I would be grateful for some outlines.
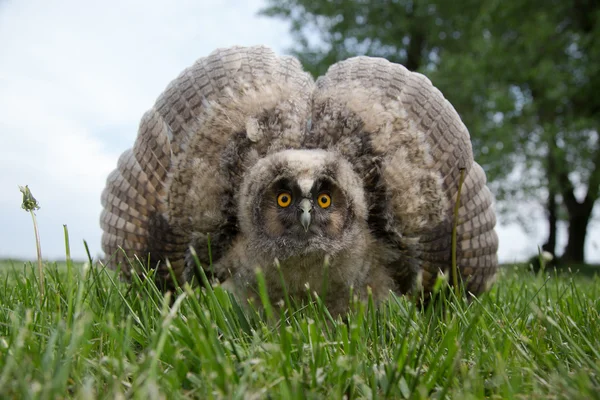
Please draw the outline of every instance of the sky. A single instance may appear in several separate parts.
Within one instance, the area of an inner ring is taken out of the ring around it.
[[[101,211],[100,196],[107,176],[115,167],[119,155],[133,144],[140,118],[172,79],[197,59],[220,47],[265,44],[281,55],[293,44],[286,22],[257,16],[257,12],[263,5],[262,0],[112,1],[93,2],[76,0],[0,0],[0,258],[34,259],[36,252],[31,216],[20,208],[21,196],[17,186],[27,184],[42,207],[37,213],[43,257],[56,260],[65,259],[63,224],[68,226],[72,256],[83,260],[85,256],[83,241],[87,242],[92,256],[101,255],[99,216]],[[541,221],[534,223],[528,234],[516,224],[503,225],[501,216],[497,230],[500,240],[499,258],[503,263],[521,260],[536,253],[547,233]],[[594,222],[586,246],[588,261],[600,261],[599,237],[600,227]],[[558,242],[564,245],[564,226]]]

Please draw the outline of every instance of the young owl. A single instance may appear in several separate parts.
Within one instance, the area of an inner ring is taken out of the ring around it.
[[[172,286],[169,264],[180,284],[190,280],[197,271],[190,247],[195,251],[203,267],[241,297],[252,297],[256,290],[256,268],[262,269],[271,301],[279,301],[286,290],[293,297],[305,296],[308,289],[321,295],[327,291],[326,303],[334,314],[344,313],[351,292],[365,298],[369,287],[378,301],[391,291],[408,294],[420,278],[425,291],[430,290],[438,274],[450,272],[453,213],[462,174],[463,178],[457,225],[457,258],[462,280],[475,295],[486,289],[497,269],[495,217],[483,170],[473,160],[469,133],[455,111],[426,77],[380,58],[357,57],[335,64],[315,83],[294,57],[279,57],[266,47],[235,48],[216,50],[181,73],[158,99],[154,107],[143,116],[135,145],[121,156],[116,170],[109,176],[102,198],[103,247],[109,264],[129,277],[131,265],[125,261],[135,256],[151,262],[164,289]]]

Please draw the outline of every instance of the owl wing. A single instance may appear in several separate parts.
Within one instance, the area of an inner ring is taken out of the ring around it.
[[[311,137],[314,146],[334,148],[351,160],[363,177],[370,207],[369,226],[376,236],[399,249],[401,256],[390,268],[400,288],[407,288],[418,271],[422,271],[424,289],[431,290],[439,271],[448,272],[451,268],[451,243],[453,215],[462,170],[464,174],[458,217],[457,236],[457,264],[470,292],[481,293],[496,272],[498,240],[494,228],[496,221],[492,205],[493,197],[486,185],[486,174],[474,160],[468,131],[453,107],[424,75],[407,71],[405,67],[380,58],[355,57],[331,66],[326,75],[318,79],[313,101],[313,129]]]
[[[103,231],[102,244],[109,266],[122,270],[127,278],[132,272],[130,268],[138,264],[127,262],[135,256],[153,266],[158,265],[158,277],[169,283],[170,277],[164,262],[169,261],[178,280],[182,282],[190,279],[190,268],[186,267],[186,253],[190,245],[197,245],[200,259],[206,266],[210,257],[207,244],[208,234],[221,239],[212,242],[231,243],[226,238],[237,235],[236,204],[235,194],[247,160],[283,148],[300,147],[309,109],[309,101],[314,85],[312,78],[302,70],[300,63],[292,57],[278,57],[269,48],[258,46],[249,48],[237,47],[217,50],[194,63],[169,84],[153,106],[142,118],[134,146],[121,155],[116,169],[109,175],[102,197],[103,210],[100,220]],[[217,260],[226,248],[211,248],[213,260]]]

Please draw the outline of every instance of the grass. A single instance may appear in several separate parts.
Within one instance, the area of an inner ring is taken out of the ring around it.
[[[113,273],[95,265],[68,262],[46,264],[43,299],[33,264],[0,262],[0,398],[170,398],[230,398],[234,399],[271,398],[447,398],[468,399],[491,398],[597,398],[600,391],[600,279],[568,274],[547,273],[535,276],[523,268],[504,268],[493,291],[468,303],[454,298],[452,291],[440,290],[438,300],[427,310],[419,310],[409,298],[392,296],[389,301],[377,308],[371,303],[353,302],[346,321],[331,319],[318,297],[312,303],[288,309],[266,303],[263,307],[243,307],[219,287],[185,288],[163,297],[149,280],[128,285],[118,281]]]

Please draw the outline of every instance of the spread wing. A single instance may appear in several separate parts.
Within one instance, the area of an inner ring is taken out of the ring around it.
[[[110,175],[102,195],[103,210],[100,220],[103,231],[102,246],[110,266],[121,270],[128,278],[137,264],[127,262],[136,256],[153,266],[158,265],[158,277],[167,283],[171,280],[165,263],[168,259],[178,280],[182,282],[190,279],[191,271],[184,261],[189,245],[197,245],[200,259],[207,266],[209,257],[206,242],[208,233],[218,239],[212,242],[224,244],[212,248],[212,256],[215,261],[237,233],[236,206],[235,194],[247,160],[283,148],[300,147],[309,111],[309,101],[314,85],[312,78],[302,70],[300,63],[292,57],[278,57],[269,48],[258,46],[249,48],[237,47],[218,50],[194,63],[171,82],[152,107],[142,118],[134,146],[122,154],[116,168]]]
[[[369,197],[370,211],[369,226],[377,236],[399,249],[401,257],[389,267],[400,288],[407,288],[418,270],[423,272],[423,284],[426,290],[431,290],[439,271],[449,272],[451,264],[451,238],[453,214],[462,169],[465,177],[461,194],[457,234],[457,258],[460,272],[470,292],[481,293],[496,273],[498,240],[494,228],[496,221],[492,205],[493,197],[486,185],[485,173],[474,160],[468,131],[452,106],[426,77],[380,58],[356,57],[333,65],[323,77],[319,78],[313,102],[313,130],[311,138],[313,146],[335,149],[348,157],[362,174]]]

